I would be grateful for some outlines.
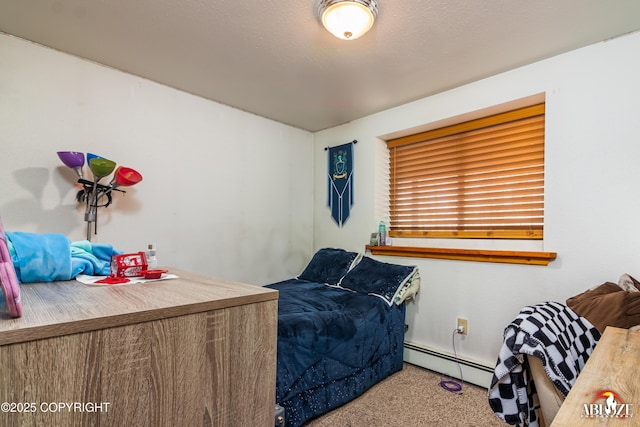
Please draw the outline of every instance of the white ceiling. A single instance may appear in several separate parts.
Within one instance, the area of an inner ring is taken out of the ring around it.
[[[317,0],[0,0],[0,31],[146,78],[277,121],[311,131],[321,130],[558,54],[640,29],[640,0],[379,0],[379,15],[373,29],[359,40],[343,41],[333,37],[319,23],[316,13]]]

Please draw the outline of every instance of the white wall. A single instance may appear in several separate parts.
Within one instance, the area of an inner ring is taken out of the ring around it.
[[[123,196],[116,194],[113,205],[99,210],[98,234],[91,240],[110,244],[127,252],[143,250],[150,241],[157,245],[160,264],[251,283],[263,284],[290,277],[300,272],[312,254],[312,178],[313,134],[281,124],[6,35],[0,35],[0,208],[5,228],[10,231],[65,233],[72,241],[86,238],[83,207],[74,202],[76,174],[59,161],[56,152],[67,150],[95,153],[140,171],[145,178]]]
[[[550,300],[563,302],[569,297],[606,281],[616,282],[624,272],[640,279],[640,223],[638,219],[640,170],[640,33],[635,33],[565,54],[317,133],[315,137],[316,152],[321,152],[322,148],[355,139],[355,205],[349,220],[341,230],[332,221],[324,200],[326,192],[326,157],[315,156],[314,217],[314,247],[336,246],[362,252],[381,215],[377,210],[376,193],[385,187],[379,176],[385,172],[379,159],[382,136],[541,93],[546,94],[545,211],[545,237],[543,242],[423,241],[422,246],[437,246],[496,249],[544,250],[558,253],[558,258],[546,267],[411,258],[379,257],[382,261],[419,265],[422,277],[422,290],[416,303],[409,306],[407,340],[446,352],[452,352],[451,334],[458,316],[468,318],[470,334],[457,340],[457,350],[461,356],[493,367],[495,363],[504,328],[523,306]]]

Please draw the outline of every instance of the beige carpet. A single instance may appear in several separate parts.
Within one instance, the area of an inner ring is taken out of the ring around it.
[[[423,427],[503,427],[508,425],[495,416],[488,404],[487,389],[464,383],[461,394],[452,393],[442,388],[439,384],[441,380],[440,374],[409,364],[405,364],[403,370],[378,383],[358,398],[334,410],[307,423],[304,427],[355,427],[382,426]]]

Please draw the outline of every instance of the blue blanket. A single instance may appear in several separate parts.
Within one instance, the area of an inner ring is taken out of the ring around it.
[[[279,290],[278,313],[277,370],[277,384],[276,395],[277,403],[284,407],[287,427],[299,426],[309,419],[347,402],[359,395],[381,379],[402,368],[405,305],[389,307],[384,300],[378,297],[304,280],[291,279],[267,286]]]
[[[61,234],[41,234],[21,232],[6,232],[7,240],[12,260],[19,282],[23,283],[38,282],[45,282],[74,279],[78,274],[95,275],[110,275],[110,260],[112,255],[122,253],[108,244],[93,244],[88,241],[71,242],[67,237]]]

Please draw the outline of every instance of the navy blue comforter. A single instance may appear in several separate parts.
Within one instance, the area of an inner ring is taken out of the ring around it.
[[[404,305],[390,307],[382,298],[309,281],[291,279],[267,286],[279,290],[278,319],[277,372],[276,402],[284,407],[288,426],[298,426],[307,420],[347,402],[362,393],[381,379],[402,368],[402,360],[404,333]]]

